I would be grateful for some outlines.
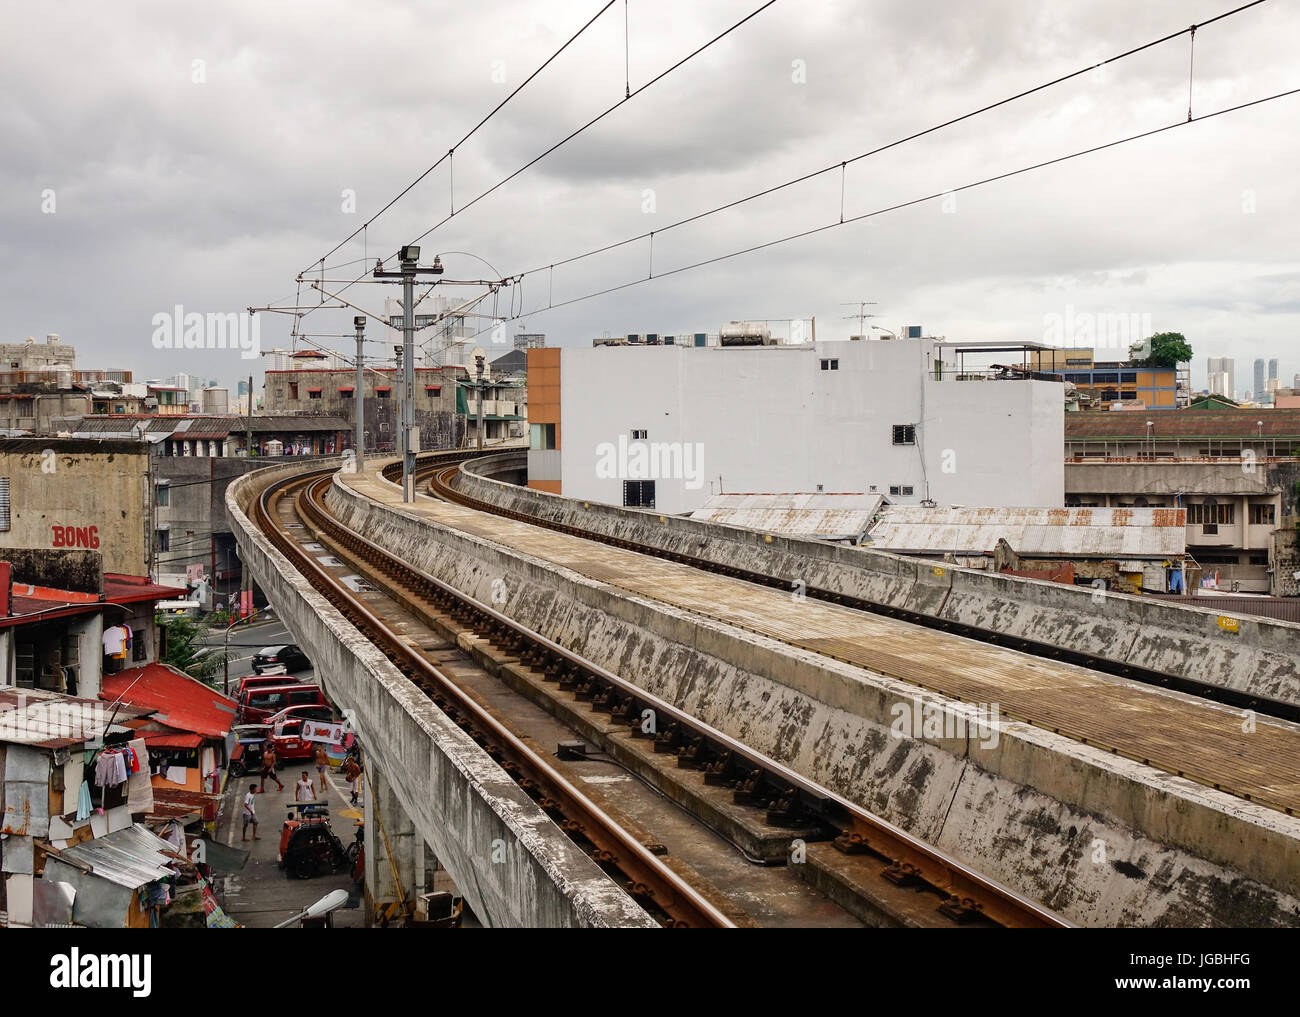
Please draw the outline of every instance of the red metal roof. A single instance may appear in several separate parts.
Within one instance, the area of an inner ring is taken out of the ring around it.
[[[157,731],[144,731],[139,734],[148,745],[163,748],[193,749],[200,747],[204,740],[202,735],[190,733],[177,733]]]
[[[122,604],[151,600],[177,599],[185,596],[188,591],[182,588],[154,584],[146,577],[112,573],[104,573],[105,601],[109,603]]]
[[[213,738],[224,738],[234,723],[236,702],[198,681],[164,664],[154,663],[103,677],[101,698],[111,700],[121,697],[123,702],[133,706],[153,707],[156,711],[154,720],[183,732],[190,732]]]
[[[185,595],[186,589],[152,584],[147,578],[122,574],[104,573],[104,600],[100,600],[98,595],[19,584],[13,584],[10,602],[10,616],[0,619],[0,628],[21,624],[39,614],[43,620],[93,612],[102,608],[104,604],[125,604],[146,601],[177,598]]]

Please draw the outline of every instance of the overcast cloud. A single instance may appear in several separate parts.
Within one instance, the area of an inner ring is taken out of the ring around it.
[[[140,380],[186,371],[232,384],[253,365],[232,353],[156,351],[150,343],[153,315],[175,307],[212,313],[295,299],[296,278],[441,155],[601,6],[597,1],[456,4],[232,2],[200,7],[155,3],[35,5],[6,1],[0,64],[0,341],[57,332],[78,350],[79,367],[128,367]],[[1253,357],[1279,357],[1284,385],[1300,370],[1299,95],[1061,164],[710,266],[513,322],[547,334],[551,345],[587,345],[599,333],[714,330],[727,319],[816,317],[819,339],[857,331],[840,302],[874,299],[878,325],[920,324],[949,338],[1042,340],[1049,314],[1149,314],[1153,329],[1183,331],[1196,349],[1193,384],[1205,385],[1205,356],[1236,356],[1238,388],[1247,389]],[[469,251],[509,276],[639,233],[860,153],[1230,9],[1232,0],[818,3],[783,0],[423,241],[424,252]],[[1188,49],[1186,37],[851,166],[844,175],[845,215],[855,216],[1187,117]],[[622,0],[455,155],[457,208],[621,97],[625,90]],[[1193,110],[1198,114],[1300,86],[1298,7],[1274,0],[1197,32]],[[842,181],[836,173],[654,239],[655,273],[838,220]],[[756,7],[762,0],[629,0],[629,70],[633,90]],[[646,275],[650,251],[642,242],[526,280],[513,305],[533,309]],[[445,163],[329,264],[386,256],[448,213],[450,185]],[[346,333],[354,311],[317,311],[304,320],[305,332]],[[290,345],[289,318],[263,316],[263,347]],[[348,294],[375,312],[392,290],[357,285]],[[449,275],[482,275],[482,263],[449,254]]]

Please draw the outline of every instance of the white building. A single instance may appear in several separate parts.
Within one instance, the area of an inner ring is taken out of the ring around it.
[[[1212,394],[1222,395],[1232,399],[1236,399],[1235,380],[1235,362],[1232,358],[1224,357],[1216,358],[1211,356],[1207,361],[1207,390]]]
[[[716,493],[847,492],[878,493],[892,503],[917,504],[928,498],[940,505],[1060,507],[1064,496],[1063,432],[1064,396],[1061,382],[1027,379],[1017,370],[957,370],[953,365],[970,353],[989,353],[979,345],[924,339],[844,341],[742,347],[616,346],[530,350],[528,354],[530,445],[529,486],[567,496],[678,513],[694,511]]]

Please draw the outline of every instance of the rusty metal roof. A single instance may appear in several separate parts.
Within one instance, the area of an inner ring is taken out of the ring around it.
[[[1252,407],[1237,409],[1207,410],[1198,409],[1164,410],[1153,413],[1090,411],[1064,414],[1066,440],[1108,439],[1161,441],[1176,438],[1300,438],[1300,409]],[[1148,436],[1147,420],[1153,421]]]
[[[119,704],[115,706],[96,699],[84,699],[41,690],[9,687],[0,690],[0,742],[24,744],[39,748],[60,748],[80,744],[103,735],[110,719],[118,722],[146,717],[154,713],[154,708]]]
[[[1000,537],[1018,554],[1049,557],[1151,559],[1181,558],[1185,553],[1185,508],[929,508],[921,506],[889,506],[882,510],[879,521],[871,527],[866,543],[874,548],[901,553],[937,554],[944,553],[991,555]]]
[[[691,513],[693,519],[744,527],[769,533],[825,539],[858,539],[864,532],[884,499],[878,494],[852,493],[769,493],[723,494],[710,497],[702,507]]]
[[[170,866],[172,861],[170,855],[177,850],[174,845],[156,836],[140,823],[132,826],[59,851],[56,856],[91,869],[94,875],[129,889],[137,889],[150,883],[176,874]]]

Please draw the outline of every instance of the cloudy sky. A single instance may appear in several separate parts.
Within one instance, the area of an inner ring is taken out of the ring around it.
[[[235,352],[155,350],[154,315],[173,311],[226,312],[298,299],[296,279],[441,156],[601,7],[603,0],[453,4],[232,1],[213,8],[151,2],[6,5],[0,76],[0,340],[60,333],[84,367],[128,367],[142,380],[186,371],[232,384],[252,366]],[[1300,96],[1293,96],[558,309],[545,307],[648,275],[652,253],[646,240],[526,278],[498,306],[528,312],[508,327],[546,333],[551,345],[586,345],[600,333],[714,331],[727,320],[816,318],[819,339],[857,332],[848,302],[870,299],[881,327],[915,324],[947,338],[1041,340],[1054,327],[1104,314],[1185,334],[1195,349],[1194,384],[1204,385],[1206,355],[1236,356],[1238,388],[1247,389],[1253,357],[1279,357],[1284,385],[1300,370],[1300,131]],[[514,276],[635,236],[879,147],[1232,9],[1233,0],[1035,0],[778,2],[423,240],[425,258],[442,251],[455,277]],[[1186,35],[1137,55],[775,194],[654,237],[655,274],[840,220],[874,211],[1187,118],[1189,50]],[[536,156],[646,82],[761,5],[763,0],[631,0],[619,1],[454,155],[454,182],[445,163],[327,261],[329,276],[352,278]],[[1272,0],[1197,31],[1192,107],[1197,116],[1300,86],[1300,9]],[[350,331],[353,310],[310,313],[301,329],[317,335]],[[263,315],[262,347],[289,347],[291,318]],[[377,313],[391,288],[357,284],[347,295]]]

